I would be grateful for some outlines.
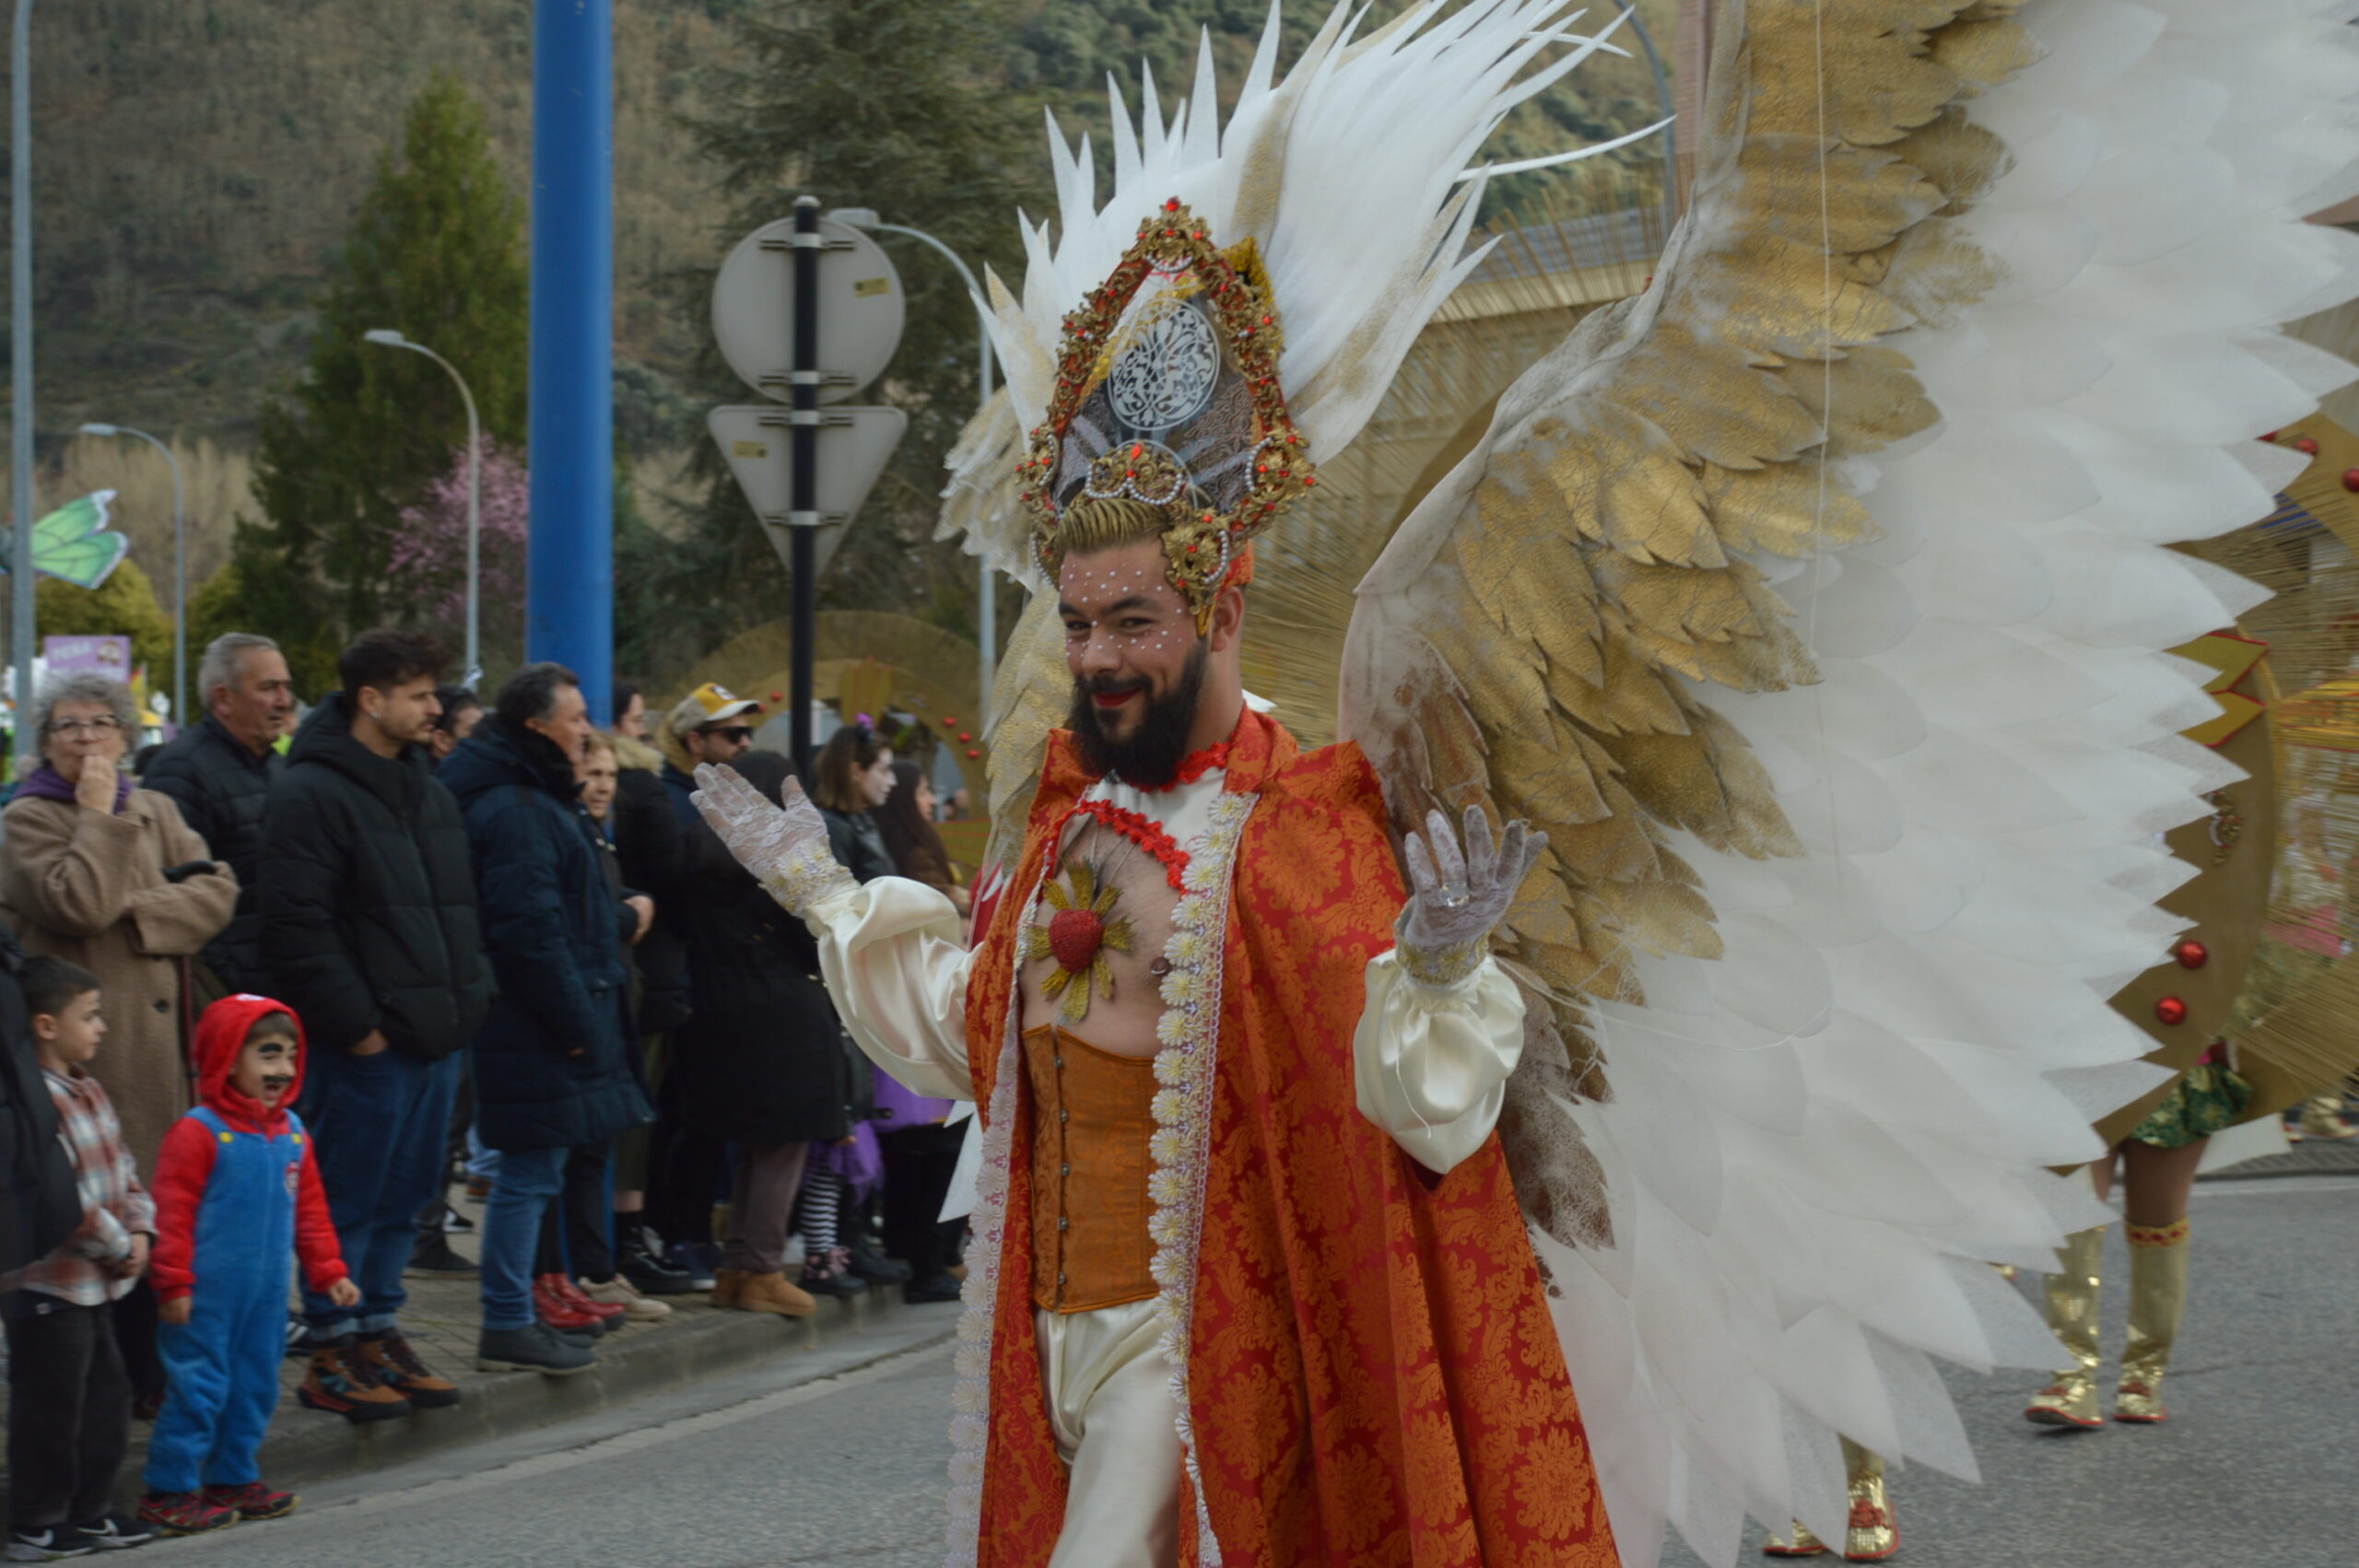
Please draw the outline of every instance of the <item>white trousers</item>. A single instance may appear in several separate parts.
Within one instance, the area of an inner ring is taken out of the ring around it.
[[[1067,1513],[1048,1568],[1174,1568],[1179,1561],[1179,1518],[1183,1455],[1177,1431],[1168,1365],[1158,1352],[1154,1302],[1150,1300],[1069,1315],[1036,1310],[1036,1337],[1050,1421],[1060,1456],[1070,1467]]]

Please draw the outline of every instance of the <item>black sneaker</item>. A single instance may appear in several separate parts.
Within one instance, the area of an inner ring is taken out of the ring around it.
[[[519,1328],[483,1329],[479,1337],[477,1367],[484,1372],[529,1371],[554,1376],[569,1376],[593,1369],[596,1359],[586,1346],[571,1343],[537,1322]]]
[[[446,1205],[440,1229],[445,1233],[462,1235],[474,1233],[477,1229],[475,1222],[453,1208]]]
[[[904,1300],[912,1305],[959,1301],[962,1293],[961,1281],[944,1271],[910,1281],[904,1288]]]
[[[404,1271],[405,1277],[429,1278],[472,1278],[479,1273],[478,1266],[455,1251],[440,1235],[422,1235],[414,1246],[412,1256]]]
[[[617,1258],[617,1270],[643,1296],[690,1295],[711,1286],[698,1286],[694,1271],[675,1266],[646,1245],[644,1229],[624,1240]]]
[[[912,1278],[912,1270],[906,1261],[890,1258],[870,1246],[863,1240],[855,1242],[850,1249],[849,1265],[853,1272],[869,1282],[880,1285],[904,1284]]]
[[[95,1545],[79,1539],[70,1527],[60,1526],[35,1529],[18,1529],[12,1531],[4,1554],[6,1562],[36,1562],[85,1556],[97,1550]]]
[[[714,1266],[703,1257],[699,1248],[694,1243],[682,1242],[673,1244],[663,1256],[667,1266],[688,1275],[691,1292],[710,1291],[715,1284]]]
[[[854,1297],[865,1293],[868,1283],[851,1270],[847,1250],[839,1246],[806,1262],[800,1279],[801,1287],[809,1293],[841,1298]]]
[[[143,1545],[156,1539],[156,1531],[128,1515],[119,1513],[111,1513],[96,1521],[73,1527],[70,1535],[98,1550],[126,1549]]]

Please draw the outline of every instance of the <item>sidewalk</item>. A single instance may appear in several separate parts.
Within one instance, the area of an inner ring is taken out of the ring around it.
[[[546,1426],[672,1387],[730,1375],[773,1357],[801,1353],[892,1321],[906,1325],[938,1317],[941,1335],[953,1333],[959,1307],[954,1303],[909,1307],[897,1286],[873,1290],[849,1302],[822,1298],[816,1316],[800,1320],[710,1307],[705,1295],[663,1298],[674,1310],[669,1317],[608,1333],[597,1342],[595,1370],[562,1379],[526,1373],[486,1374],[474,1369],[480,1311],[475,1279],[410,1279],[402,1326],[417,1352],[435,1371],[461,1385],[463,1399],[455,1408],[417,1412],[400,1421],[359,1424],[299,1406],[294,1392],[307,1370],[305,1359],[289,1356],[281,1364],[282,1400],[261,1452],[261,1471],[272,1484],[290,1488],[334,1475],[381,1468],[490,1437]],[[135,1422],[120,1492],[126,1502],[135,1501],[149,1427]],[[473,1234],[450,1236],[453,1248],[473,1259],[476,1253]],[[462,1211],[480,1223],[480,1205],[462,1202]]]

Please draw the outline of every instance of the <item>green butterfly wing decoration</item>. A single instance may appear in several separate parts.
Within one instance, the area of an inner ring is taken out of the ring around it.
[[[116,491],[108,488],[82,497],[45,515],[34,523],[32,545],[35,572],[54,577],[87,590],[98,589],[125,556],[130,543],[125,536],[106,527]],[[6,576],[6,564],[0,562],[0,576]]]

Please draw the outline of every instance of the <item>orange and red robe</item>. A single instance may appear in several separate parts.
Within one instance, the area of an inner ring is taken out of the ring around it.
[[[1194,1277],[1167,1281],[1168,1306],[1185,1328],[1184,1433],[1191,1441],[1181,1561],[1241,1568],[1613,1568],[1618,1562],[1586,1436],[1496,1136],[1445,1176],[1424,1170],[1356,1109],[1351,1049],[1370,958],[1390,948],[1403,892],[1376,778],[1355,745],[1302,753],[1282,727],[1248,713],[1232,746],[1225,789],[1246,814],[1235,838],[1220,966],[1216,1051],[1203,1138]],[[1048,1425],[1032,1328],[1028,1089],[994,1082],[1015,1018],[1015,942],[1061,823],[1091,783],[1067,734],[1053,737],[1020,864],[980,944],[968,989],[969,1057],[979,1106],[999,1106],[1004,1169],[985,1176],[999,1197],[994,1278],[980,1476],[980,1568],[1040,1568],[1056,1546],[1066,1483]]]

